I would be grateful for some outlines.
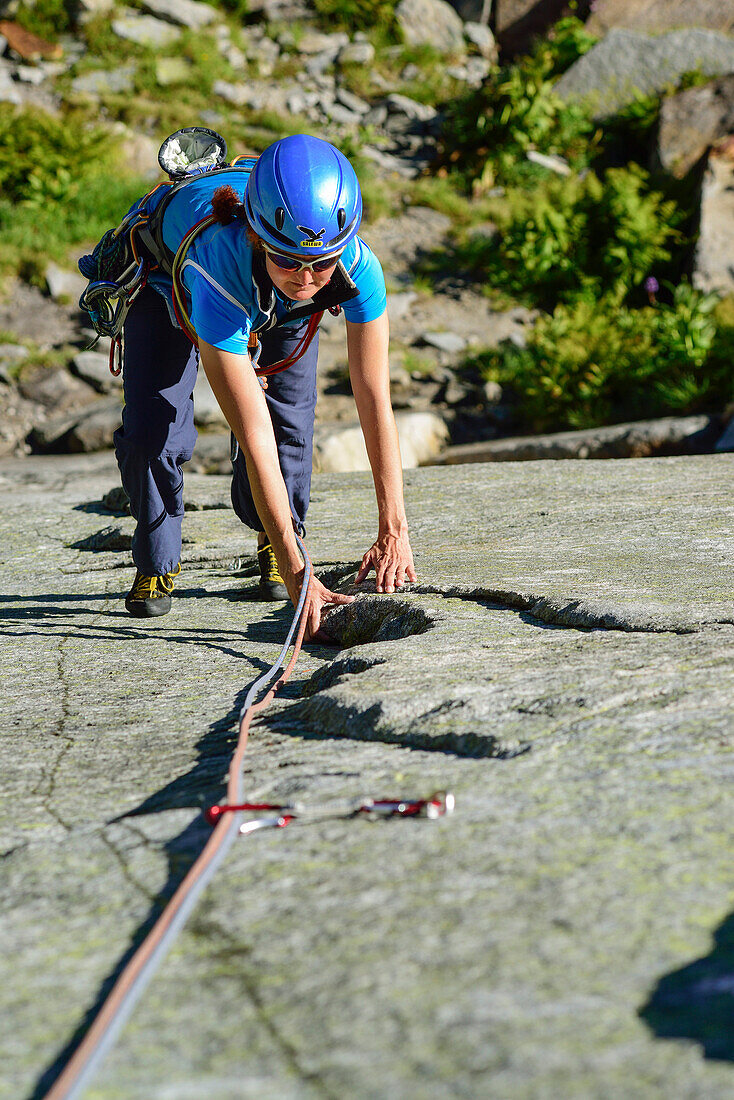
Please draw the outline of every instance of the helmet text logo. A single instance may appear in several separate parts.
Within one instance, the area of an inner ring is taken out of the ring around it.
[[[299,247],[314,248],[322,248],[325,244],[320,238],[327,232],[325,227],[316,232],[306,226],[298,225],[297,228],[308,238],[301,241]]]

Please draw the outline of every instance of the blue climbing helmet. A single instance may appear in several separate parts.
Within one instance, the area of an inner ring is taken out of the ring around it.
[[[329,142],[306,135],[293,135],[274,142],[259,157],[247,183],[245,204],[248,221],[257,235],[272,248],[303,256],[319,256],[342,250],[357,233],[362,215],[362,202],[359,184],[353,168],[345,156]]]

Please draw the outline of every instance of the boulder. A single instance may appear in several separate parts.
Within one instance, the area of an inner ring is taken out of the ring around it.
[[[71,342],[78,338],[79,332],[77,321],[68,308],[57,303],[38,288],[17,279],[7,284],[6,293],[0,302],[0,331],[22,334],[24,339],[31,340],[43,349]]]
[[[28,450],[26,439],[34,424],[39,423],[44,413],[43,408],[36,403],[26,400],[12,382],[0,385],[0,454],[5,455],[15,454],[20,455],[26,454]]]
[[[491,6],[493,11],[493,27],[504,56],[527,52],[535,37],[543,34],[564,14],[568,14],[569,7],[568,0],[492,0],[491,5],[483,6],[482,14],[471,13],[470,17],[486,22],[487,16],[486,7]],[[470,0],[462,0],[465,5]]]
[[[340,125],[355,127],[361,124],[362,118],[361,114],[336,101],[329,95],[320,96],[319,103],[320,109],[329,120]]]
[[[464,351],[467,345],[466,339],[458,333],[441,331],[435,331],[433,332],[425,332],[421,338],[421,342],[450,355],[454,355]]]
[[[125,94],[133,91],[136,67],[132,65],[122,65],[111,70],[105,69],[93,70],[76,77],[72,80],[71,87],[72,92],[78,95],[101,96],[107,94]]]
[[[0,57],[0,101],[15,104],[21,103],[21,94],[13,77],[14,70],[14,66]]]
[[[83,25],[100,15],[107,15],[115,8],[115,0],[77,0],[78,21]]]
[[[407,159],[385,151],[374,146],[364,145],[361,150],[361,154],[379,167],[383,172],[390,173],[408,179],[416,178],[420,173],[420,168]]]
[[[489,27],[481,23],[469,21],[464,24],[464,34],[466,39],[477,49],[480,54],[488,60],[496,62],[498,53],[495,39],[493,34]]]
[[[555,91],[563,100],[583,103],[599,118],[609,117],[635,100],[636,96],[661,93],[670,85],[676,85],[685,73],[695,70],[711,76],[718,76],[734,72],[734,39],[718,32],[698,29],[674,31],[656,37],[629,30],[615,29],[574,64],[555,85]]]
[[[11,371],[27,359],[30,353],[26,347],[22,345],[11,343],[0,343],[0,369],[3,373],[3,380],[8,382],[8,371]]]
[[[706,292],[715,291],[724,294],[734,294],[734,148],[730,145],[719,154],[714,152],[709,159],[702,186],[699,234],[695,253],[693,279],[694,286]]]
[[[157,158],[160,142],[152,138],[147,134],[137,132],[120,123],[115,123],[111,129],[115,137],[115,143],[120,152],[120,161],[131,175],[152,179],[158,179],[160,175],[160,169]],[[184,65],[188,64],[183,59],[174,58],[166,60],[172,62],[180,61]]]
[[[336,58],[341,50],[349,45],[349,37],[343,33],[327,34],[315,31],[307,31],[295,41],[295,47],[298,53],[305,55],[314,56],[324,54],[330,55],[332,60]]]
[[[407,96],[394,92],[387,97],[386,104],[389,114],[403,115],[412,121],[427,123],[435,119],[438,113],[435,107],[417,101]]]
[[[596,0],[592,5],[592,12],[587,22],[587,28],[590,32],[601,36],[618,27],[655,34],[685,27],[698,27],[725,32],[734,32],[734,7],[719,0]]]
[[[340,65],[356,64],[361,65],[369,65],[374,61],[375,55],[375,48],[369,41],[355,41],[343,47],[339,52],[337,60]]]
[[[237,107],[248,106],[258,109],[260,105],[259,98],[256,91],[248,84],[236,84],[223,80],[216,80],[212,86],[212,93]]]
[[[337,88],[336,93],[336,100],[351,111],[358,115],[362,115],[367,114],[370,110],[370,104],[365,100],[344,88]]]
[[[113,445],[113,434],[121,422],[121,404],[119,396],[95,400],[93,405],[80,413],[78,410],[54,417],[33,427],[28,436],[28,441],[34,451],[53,454],[86,453],[110,449]]]
[[[289,23],[308,20],[313,18],[313,11],[306,0],[248,0],[247,11],[249,16],[260,16],[266,23]]]
[[[45,276],[50,296],[56,301],[71,302],[76,302],[87,285],[87,280],[77,271],[63,268],[52,262],[46,267]]]
[[[413,291],[405,291],[403,292],[389,293],[387,297],[387,309],[388,317],[391,323],[399,320],[406,316],[419,296]]]
[[[111,21],[111,30],[119,37],[143,46],[148,46],[154,49],[165,48],[171,45],[180,38],[181,30],[170,23],[150,15],[135,15],[129,14]]]
[[[76,410],[95,401],[96,397],[94,389],[62,368],[51,369],[44,367],[30,367],[23,371],[19,384],[20,391],[25,398],[59,413],[68,410]]]
[[[661,418],[657,420],[618,424],[598,428],[523,437],[514,437],[460,445],[449,448],[438,460],[438,464],[450,465],[467,463],[509,461],[514,462],[547,459],[595,459],[644,458],[662,455],[704,453],[713,450],[719,428],[716,419],[703,415],[698,416]]]
[[[400,443],[402,465],[405,470],[433,461],[441,452],[448,441],[449,432],[443,420],[435,414],[426,412],[418,413],[397,413],[396,421]],[[323,472],[350,472],[370,469],[367,453],[362,432],[358,425],[335,430],[328,428],[317,429],[314,452],[314,469]]]
[[[33,451],[43,453],[65,453],[67,449],[65,441],[67,434],[78,420],[78,416],[68,414],[61,416],[57,416],[45,421],[35,423],[28,433],[27,441]]]
[[[66,439],[66,448],[69,452],[78,453],[82,452],[86,453],[109,449],[113,446],[113,433],[121,425],[121,411],[119,399],[115,398],[98,402],[92,410],[77,420],[70,430]]]
[[[463,23],[456,11],[444,0],[401,0],[396,9],[396,17],[408,45],[429,45],[442,52],[449,52],[463,49],[464,42]]]
[[[209,432],[199,435],[192,458],[186,465],[186,472],[199,473],[208,475],[223,474],[232,474],[230,434],[219,432]],[[187,498],[186,508],[191,507]]]
[[[77,354],[72,361],[72,370],[75,375],[100,393],[108,393],[122,386],[122,376],[113,376],[109,368],[109,353],[87,350]]]
[[[488,24],[493,8],[495,11],[498,5],[498,0],[450,0],[452,6],[457,12],[463,21],[476,22],[484,24]]]
[[[685,176],[704,155],[710,146],[723,137],[734,132],[734,72],[700,87],[694,87],[664,99],[661,106],[657,152],[659,162],[665,170],[679,178]]]
[[[142,6],[145,11],[167,22],[196,31],[200,30],[215,21],[219,16],[218,11],[210,5],[199,0],[143,0]]]
[[[40,86],[46,79],[46,74],[41,68],[31,65],[17,65],[15,72],[15,77],[18,82],[35,86]]]
[[[456,80],[461,81],[473,87],[479,87],[490,73],[492,65],[486,57],[472,56],[467,58],[465,63],[446,67],[446,74]]]

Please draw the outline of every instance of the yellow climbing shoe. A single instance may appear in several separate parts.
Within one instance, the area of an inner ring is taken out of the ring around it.
[[[180,575],[181,567],[180,562],[174,570],[163,575],[153,576],[145,576],[138,570],[132,586],[125,601],[126,610],[134,617],[152,617],[166,615],[171,609],[171,593],[174,587],[174,579]]]
[[[257,555],[260,572],[259,590],[262,599],[268,601],[280,601],[289,599],[286,587],[280,574],[274,550],[268,541],[264,546],[258,548]]]

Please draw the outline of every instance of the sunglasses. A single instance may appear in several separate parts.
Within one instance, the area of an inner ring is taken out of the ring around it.
[[[265,245],[263,246],[267,255],[274,265],[283,271],[298,272],[305,270],[310,270],[316,273],[323,272],[336,265],[342,252],[332,253],[330,256],[311,261],[303,261],[295,257],[274,251]]]

